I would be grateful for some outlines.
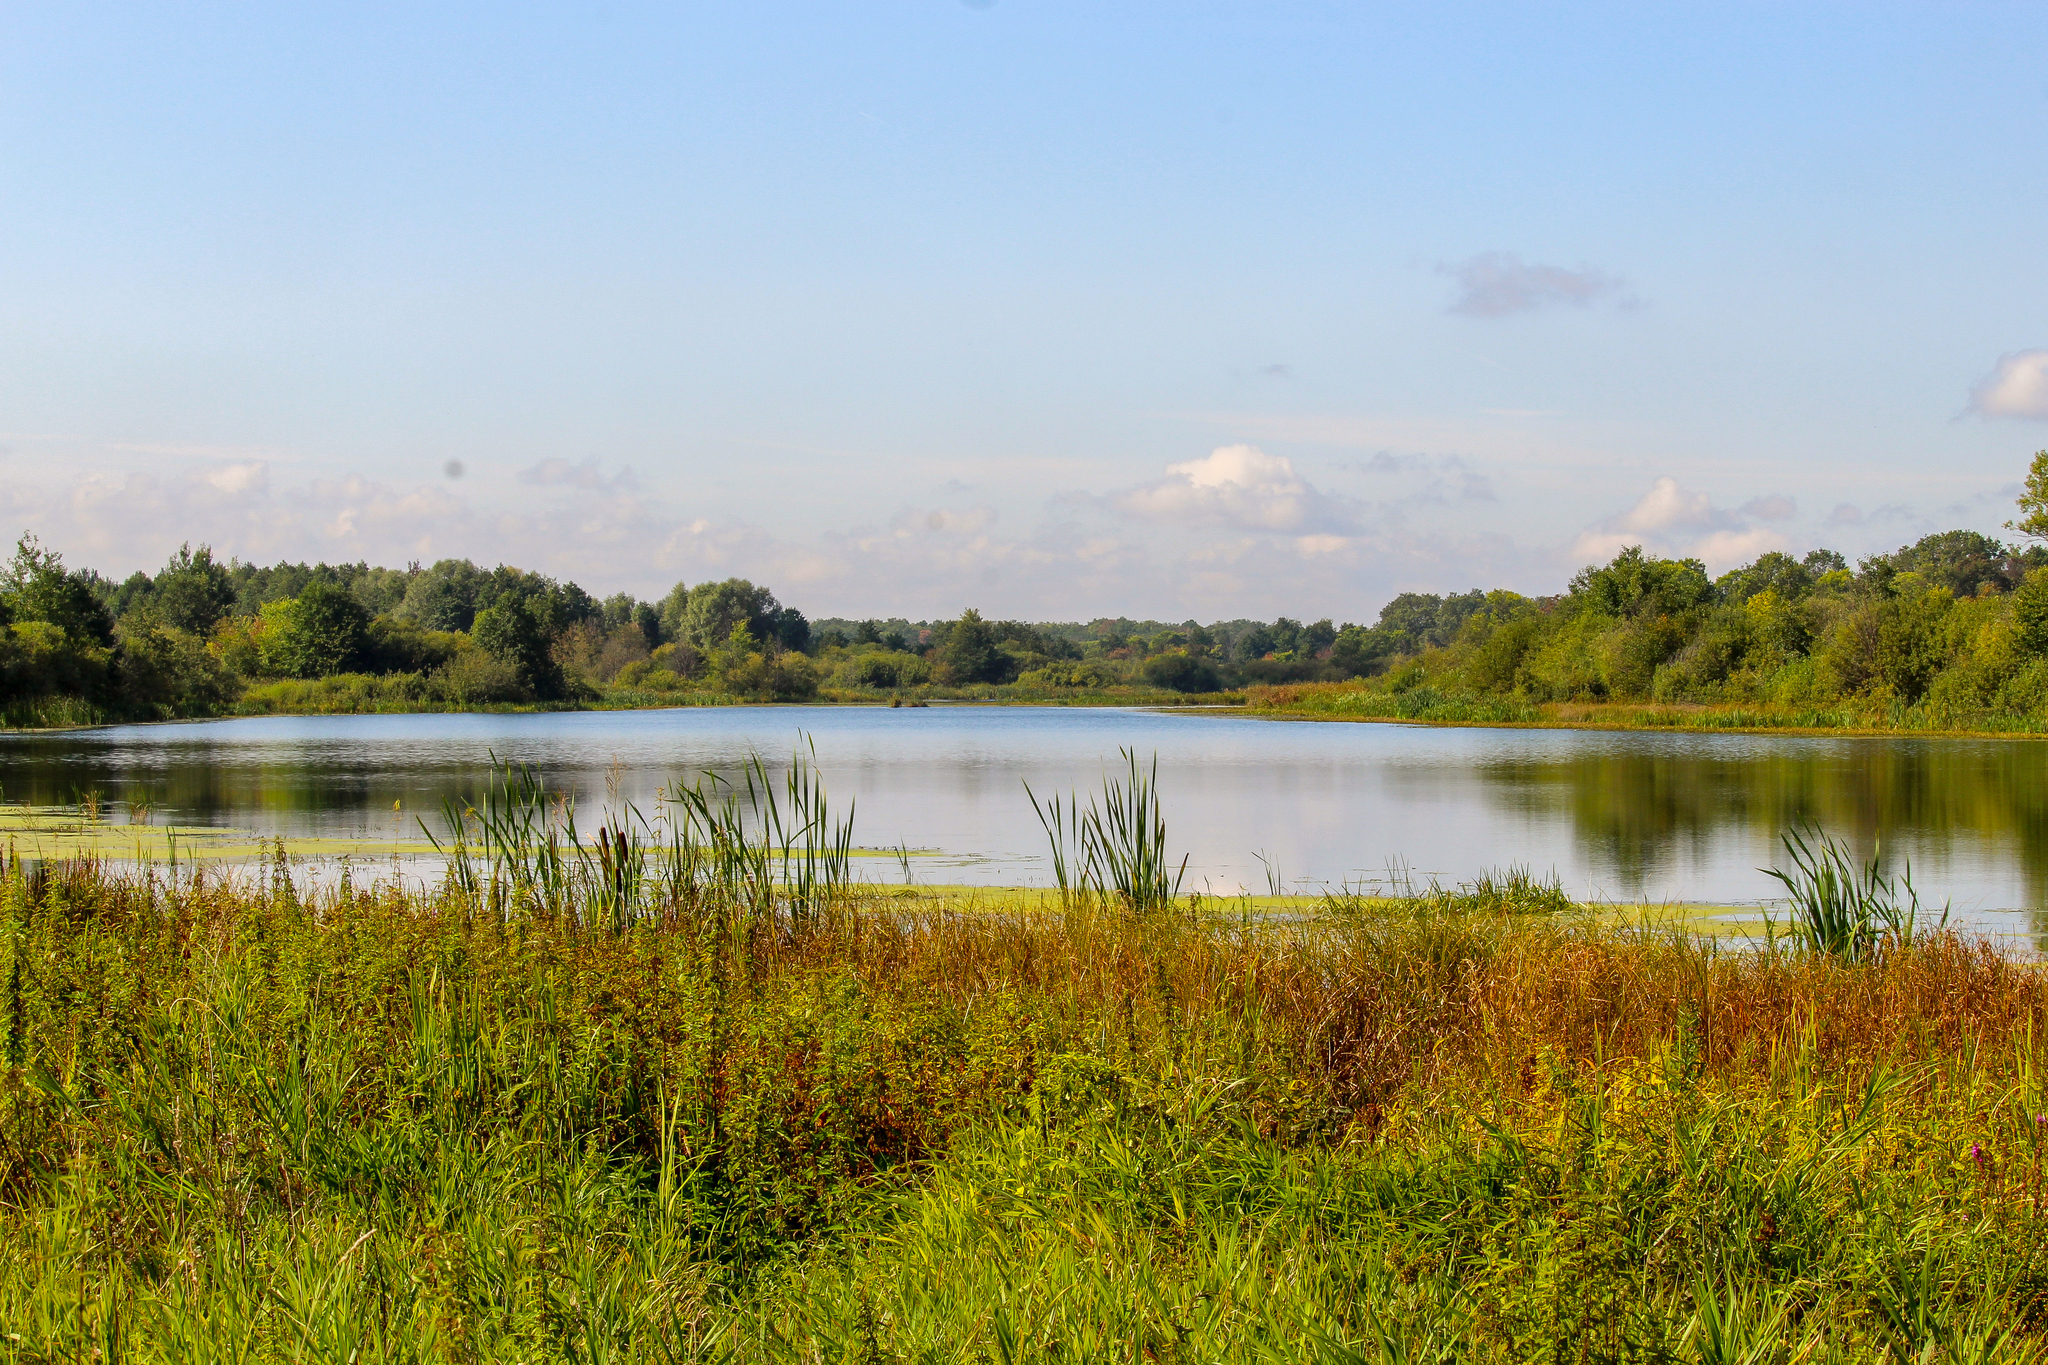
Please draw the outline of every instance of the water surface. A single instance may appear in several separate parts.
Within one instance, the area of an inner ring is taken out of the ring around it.
[[[731,774],[752,753],[783,761],[807,735],[837,800],[857,800],[856,839],[865,846],[931,848],[946,856],[921,860],[920,880],[995,884],[1044,883],[1043,837],[1025,796],[1096,784],[1126,746],[1157,759],[1174,852],[1188,852],[1190,885],[1264,890],[1271,867],[1293,888],[1387,879],[1390,868],[1449,882],[1513,864],[1558,874],[1574,894],[1620,900],[1748,903],[1777,890],[1758,869],[1774,861],[1778,832],[1804,819],[1912,861],[1916,884],[1975,921],[2008,926],[2048,903],[2048,745],[2040,741],[1701,735],[1290,722],[1213,713],[940,705],[929,708],[746,707],[551,714],[263,718],[0,738],[0,793],[7,801],[64,802],[85,790],[154,805],[157,819],[283,834],[376,839],[418,838],[414,817],[482,790],[492,756],[534,765],[586,807],[615,798],[651,804],[663,786],[710,770]]]

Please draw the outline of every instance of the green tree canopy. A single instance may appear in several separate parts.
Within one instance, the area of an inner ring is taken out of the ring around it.
[[[239,594],[230,569],[216,562],[209,546],[202,545],[195,553],[187,543],[171,557],[155,580],[152,601],[158,615],[168,624],[195,634],[205,634],[234,609]]]
[[[0,576],[0,597],[10,618],[19,622],[42,621],[58,627],[77,642],[108,646],[113,643],[113,620],[93,588],[93,578],[84,573],[65,571],[60,554],[41,545],[31,533],[21,536],[14,557]]]
[[[359,661],[367,641],[368,613],[345,588],[317,579],[307,584],[299,596],[267,605],[262,614],[266,624],[261,652],[265,666],[281,676],[315,678],[350,670]]]
[[[1198,693],[1219,691],[1222,685],[1220,674],[1213,662],[1178,651],[1157,654],[1146,660],[1142,671],[1144,678],[1155,686],[1184,693]]]
[[[2048,541],[2048,449],[2034,453],[2025,479],[2024,490],[2016,502],[2022,516],[2006,523],[2007,528],[2028,539]]]
[[[537,697],[546,700],[559,699],[568,693],[563,671],[553,656],[553,647],[562,625],[555,604],[542,594],[508,594],[476,615],[471,634],[477,646],[488,654],[512,664],[518,670],[523,684]]]
[[[1771,551],[1749,564],[1729,571],[1715,581],[1715,591],[1723,602],[1740,605],[1763,591],[1772,591],[1785,601],[1797,601],[1811,592],[1817,574],[1806,564],[1783,552]]]
[[[1625,548],[1607,566],[1588,566],[1571,580],[1569,597],[1578,608],[1617,618],[1676,615],[1711,601],[1715,592],[1702,562],[1696,559],[1665,560],[1646,554],[1640,545]]]
[[[466,631],[471,629],[489,576],[467,560],[441,560],[414,577],[396,611],[400,617],[432,630]]]
[[[780,605],[770,590],[737,577],[700,586],[689,591],[680,636],[706,655],[726,645],[735,625],[744,625],[757,642],[779,640]]]
[[[997,633],[975,608],[967,608],[948,631],[941,655],[941,660],[951,680],[958,683],[1003,682],[1008,670],[1008,658],[999,647]]]
[[[1975,596],[1982,585],[1989,584],[2002,589],[2007,585],[2005,567],[2008,551],[1999,541],[1971,530],[1954,530],[1929,535],[1888,557],[1896,571],[1918,573],[1929,585],[1948,588],[1956,597]]]

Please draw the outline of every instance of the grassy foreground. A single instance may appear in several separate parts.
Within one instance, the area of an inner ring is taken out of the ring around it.
[[[9,861],[0,877],[0,1357],[22,1361],[1825,1361],[2033,1360],[2048,1327],[2042,983],[2034,970],[1951,934],[1857,964],[1614,927],[1527,890],[1331,904],[1313,921],[1259,925],[1191,905],[1139,913],[847,890],[800,913],[759,913],[680,884],[623,924],[599,893],[525,908],[482,889],[296,888],[286,865],[244,876]]]

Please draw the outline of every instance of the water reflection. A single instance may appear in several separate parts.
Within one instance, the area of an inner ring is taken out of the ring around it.
[[[1623,737],[1603,743],[1590,737],[1587,752],[1541,756],[1503,756],[1475,766],[1491,800],[1507,810],[1567,815],[1583,857],[1613,877],[1621,891],[1637,896],[1667,883],[1681,864],[1701,862],[1736,827],[1750,831],[1766,850],[1782,830],[1804,822],[1817,823],[1869,851],[1882,838],[1888,864],[1909,856],[1926,873],[1950,871],[1959,842],[1995,847],[2014,867],[2020,906],[2048,904],[2048,747],[2039,742],[1902,739],[1779,739],[1764,737]]]
[[[2014,925],[2048,902],[2048,747],[2039,741],[1955,741],[1436,729],[1066,708],[781,708],[550,715],[278,718],[0,738],[0,793],[7,801],[66,802],[85,790],[154,806],[157,821],[229,825],[275,834],[371,839],[415,836],[414,816],[481,793],[492,755],[534,764],[585,803],[617,798],[649,804],[664,785],[707,769],[731,773],[753,752],[775,759],[809,736],[838,800],[858,800],[857,838],[870,847],[937,847],[966,861],[947,880],[1045,881],[1041,833],[1022,794],[1026,780],[1042,793],[1094,783],[1124,745],[1158,757],[1173,843],[1190,853],[1190,883],[1224,891],[1267,884],[1260,853],[1307,886],[1375,876],[1393,862],[1452,881],[1510,863],[1558,873],[1577,895],[1732,903],[1770,898],[1778,890],[1762,873],[1784,828],[1809,819],[1866,847],[1881,834],[1890,860],[1910,855],[1920,887],[1982,922]]]

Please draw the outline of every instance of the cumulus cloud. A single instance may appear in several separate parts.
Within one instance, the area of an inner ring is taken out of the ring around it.
[[[1220,446],[1205,458],[1168,466],[1165,478],[1114,495],[1111,505],[1128,515],[1165,523],[1223,525],[1245,530],[1299,534],[1325,532],[1342,534],[1356,527],[1356,508],[1349,500],[1320,491],[1299,475],[1286,457],[1270,455],[1254,445]]]
[[[203,476],[205,481],[219,491],[230,494],[239,494],[267,489],[268,483],[268,464],[260,460],[222,465],[206,471]]]
[[[1631,508],[1584,531],[1574,543],[1573,554],[1582,561],[1601,562],[1636,544],[1660,556],[1699,558],[1716,574],[1767,551],[1787,549],[1787,542],[1777,532],[1749,526],[1738,514],[1714,508],[1707,494],[1685,489],[1667,475],[1656,480],[1649,491]]]
[[[1623,280],[1591,267],[1569,270],[1561,267],[1524,262],[1515,253],[1484,252],[1460,262],[1439,263],[1438,272],[1457,280],[1460,292],[1448,311],[1471,317],[1499,317],[1558,305],[1583,307],[1600,301],[1631,303]]]
[[[2035,349],[2002,355],[1993,370],[1971,391],[1971,408],[1982,416],[1993,417],[2048,419],[2048,349]]]

